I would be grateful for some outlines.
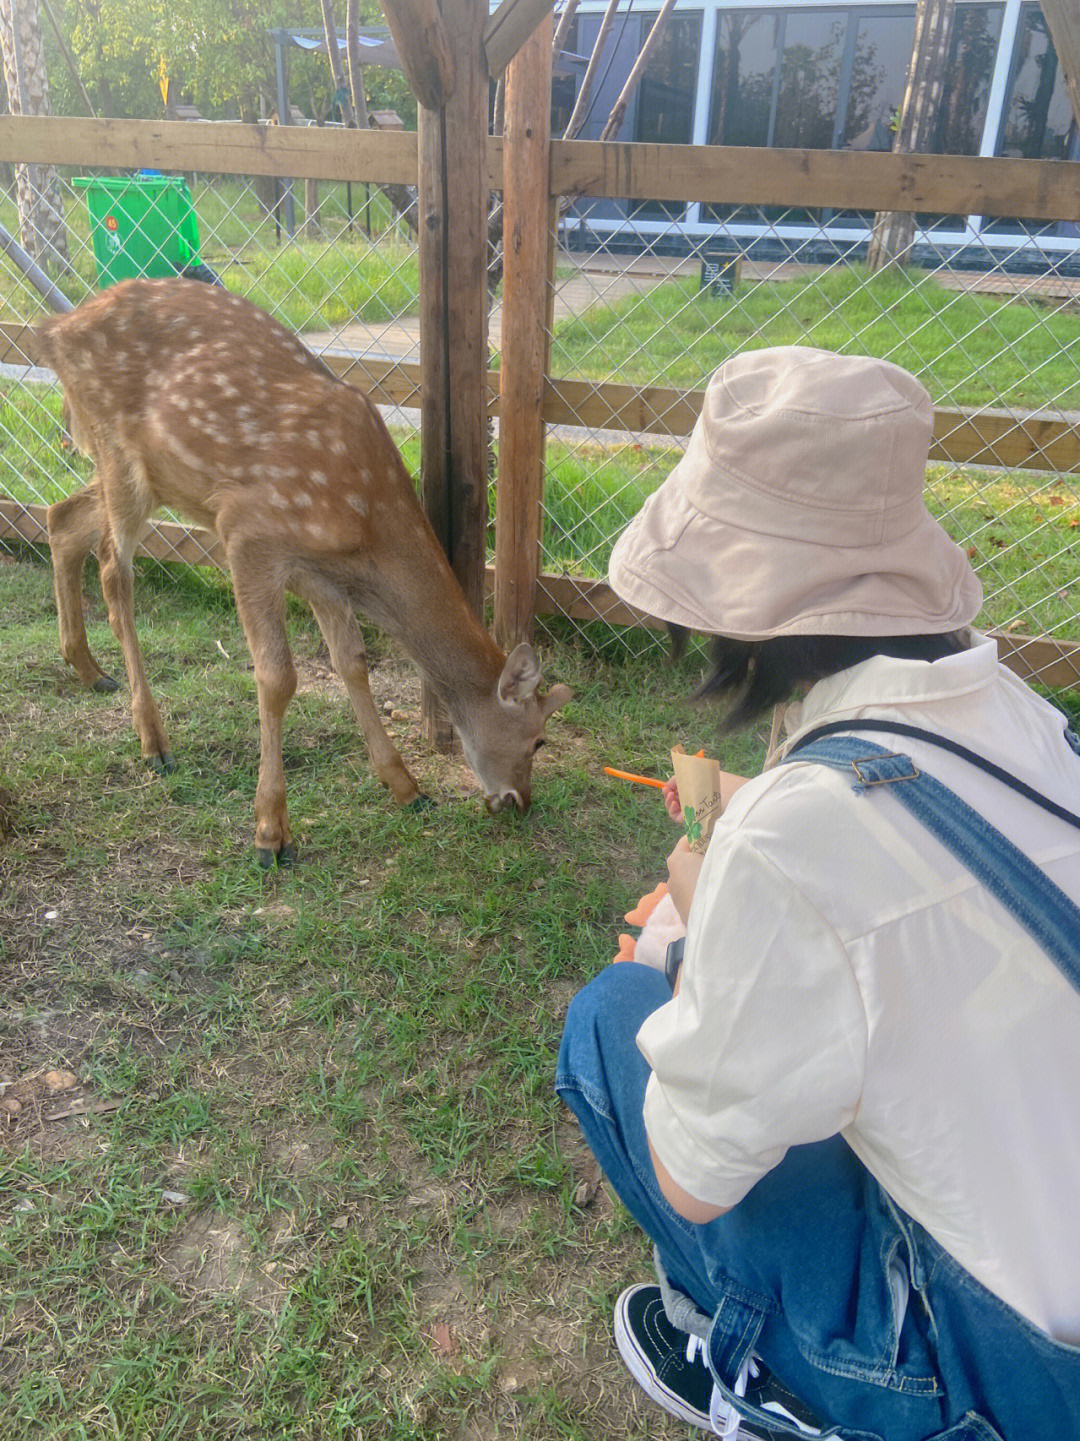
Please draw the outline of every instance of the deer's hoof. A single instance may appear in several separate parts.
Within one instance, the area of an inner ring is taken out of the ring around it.
[[[94,680],[91,687],[95,692],[103,694],[115,692],[119,689],[118,682],[108,675],[103,674]]]
[[[419,813],[435,807],[436,803],[433,798],[425,793],[420,793],[413,801],[408,804],[407,808],[414,813]]]
[[[296,862],[298,853],[295,843],[290,842],[277,851],[269,848],[257,847],[256,852],[257,865],[262,869],[268,870],[276,864],[282,867],[290,867]]]
[[[172,754],[166,751],[146,757],[146,763],[158,774],[171,774],[177,770],[177,764]]]

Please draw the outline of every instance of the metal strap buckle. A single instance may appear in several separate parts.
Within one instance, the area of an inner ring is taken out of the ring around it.
[[[864,765],[870,765],[887,758],[880,756],[869,756],[852,759],[850,763],[857,776],[860,783],[865,787],[893,784],[899,782],[918,778],[920,773],[918,769],[907,755],[901,758],[907,761],[911,768],[909,772],[901,774],[878,776],[867,775],[859,768]]]

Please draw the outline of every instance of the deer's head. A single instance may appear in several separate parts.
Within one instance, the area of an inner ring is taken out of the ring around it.
[[[508,655],[493,692],[484,705],[474,708],[464,725],[455,717],[467,761],[483,787],[485,808],[492,814],[513,806],[527,812],[531,802],[531,774],[534,756],[543,744],[546,719],[573,696],[570,688],[559,683],[543,694],[539,691],[541,672],[536,656],[529,644],[521,643]]]

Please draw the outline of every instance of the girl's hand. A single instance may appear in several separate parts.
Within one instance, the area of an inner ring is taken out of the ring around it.
[[[669,880],[668,885],[669,893],[683,924],[687,923],[693,897],[703,862],[704,856],[691,851],[687,839],[683,836],[668,857]]]
[[[673,776],[665,783],[662,794],[669,815],[677,824],[682,824],[684,817],[679,797],[678,786]]]

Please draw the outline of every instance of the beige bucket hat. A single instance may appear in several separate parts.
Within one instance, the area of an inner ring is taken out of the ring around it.
[[[927,392],[916,378],[891,362],[792,345],[744,352],[724,362],[709,381],[700,417],[681,461],[618,538],[609,561],[609,582],[623,600],[651,616],[699,631],[752,640],[786,634],[883,635],[938,633],[963,628],[981,609],[982,587],[963,553],[928,512],[922,498],[934,410]]]

